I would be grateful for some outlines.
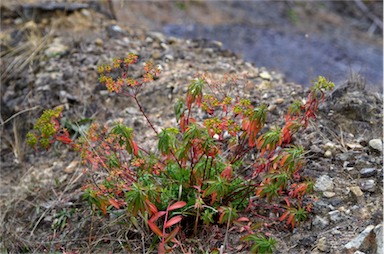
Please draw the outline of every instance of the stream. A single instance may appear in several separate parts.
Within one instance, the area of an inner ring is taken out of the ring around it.
[[[168,24],[163,27],[163,32],[167,35],[187,39],[206,39],[220,41],[223,43],[223,48],[230,50],[242,56],[245,60],[253,63],[257,66],[263,66],[281,72],[285,75],[287,82],[295,82],[306,86],[310,86],[312,80],[321,74],[333,81],[337,85],[341,84],[353,74],[359,74],[366,80],[366,87],[370,90],[381,92],[383,91],[382,83],[383,79],[383,49],[370,44],[353,41],[348,38],[330,36],[326,34],[311,34],[289,33],[282,31],[269,28],[257,28],[244,25],[228,24],[224,24],[213,26],[193,24],[189,25]]]

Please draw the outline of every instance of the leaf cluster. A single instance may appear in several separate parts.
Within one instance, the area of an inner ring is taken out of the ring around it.
[[[305,128],[310,120],[316,117],[315,113],[319,103],[324,97],[324,92],[332,88],[332,83],[320,76],[309,96],[306,103],[296,102],[290,107],[285,117],[285,124],[263,132],[267,118],[267,105],[253,106],[249,100],[226,93],[224,89],[210,83],[206,77],[202,76],[191,81],[185,99],[176,101],[174,108],[177,127],[163,129],[158,132],[144,111],[137,97],[144,83],[153,81],[160,71],[150,62],[145,63],[141,77],[134,79],[129,75],[130,65],[139,61],[137,56],[130,54],[125,58],[114,60],[112,65],[101,65],[98,69],[101,83],[105,84],[109,91],[128,96],[134,99],[138,107],[157,137],[157,152],[150,152],[136,143],[133,129],[121,123],[117,123],[111,128],[92,124],[87,132],[75,142],[58,135],[60,129],[58,119],[61,114],[61,109],[46,111],[36,123],[35,128],[36,134],[28,134],[28,143],[33,146],[38,144],[47,149],[50,143],[58,141],[68,145],[80,154],[84,164],[90,169],[106,173],[102,181],[91,181],[83,187],[85,192],[84,196],[92,207],[97,207],[105,214],[114,209],[126,209],[128,216],[144,218],[149,228],[159,240],[158,251],[164,253],[180,246],[180,234],[183,220],[192,220],[195,236],[201,226],[208,227],[214,223],[229,225],[250,220],[239,216],[245,209],[263,206],[279,216],[279,221],[285,221],[287,226],[293,228],[308,217],[311,205],[303,201],[306,195],[312,191],[313,183],[308,179],[301,178],[300,173],[305,164],[303,148],[290,143],[292,136],[300,130]],[[243,238],[244,241],[253,241],[251,252],[271,252],[277,242],[249,229],[249,235]],[[219,93],[204,93],[207,88],[216,88]],[[248,159],[248,154],[254,154],[255,160]],[[233,78],[233,85],[236,86],[237,78]],[[119,76],[115,77],[112,72],[117,72]],[[254,204],[255,197],[259,204]]]

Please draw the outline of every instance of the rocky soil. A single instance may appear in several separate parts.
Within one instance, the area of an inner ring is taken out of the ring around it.
[[[271,126],[282,121],[282,116],[290,102],[298,98],[305,98],[306,90],[302,85],[286,82],[283,75],[244,61],[233,53],[222,48],[222,43],[208,40],[184,40],[139,28],[134,29],[115,22],[91,8],[79,7],[66,13],[43,10],[39,18],[34,20],[20,18],[20,9],[2,5],[1,55],[2,59],[1,114],[1,194],[0,198],[1,214],[1,251],[13,253],[27,252],[104,253],[108,252],[137,253],[149,248],[150,244],[145,241],[141,232],[124,222],[124,216],[112,216],[108,219],[94,216],[82,199],[81,186],[86,178],[74,154],[58,147],[52,152],[37,153],[24,146],[24,136],[43,109],[65,105],[64,117],[73,122],[90,118],[103,122],[121,119],[134,128],[141,144],[147,147],[153,146],[153,136],[142,117],[129,99],[108,94],[105,88],[98,83],[96,69],[98,64],[111,61],[113,57],[125,55],[129,52],[137,53],[141,59],[150,59],[161,66],[162,73],[159,79],[148,85],[140,99],[157,129],[174,124],[172,109],[174,103],[184,92],[191,79],[197,74],[207,72],[218,80],[228,73],[243,76],[253,85],[243,86],[243,93],[255,103],[267,103],[269,110],[267,125]],[[316,179],[315,191],[318,199],[310,219],[292,232],[268,228],[268,232],[278,241],[277,253],[382,253],[383,192],[382,95],[365,90],[362,78],[355,76],[341,84],[326,100],[318,115],[318,120],[293,142],[303,145],[307,151],[307,164],[303,174]],[[215,227],[211,232],[202,232],[200,238],[186,243],[184,247],[193,253],[208,251],[221,245],[225,228]],[[227,253],[247,252],[247,246],[238,240],[240,235],[233,229],[229,237],[230,248]]]

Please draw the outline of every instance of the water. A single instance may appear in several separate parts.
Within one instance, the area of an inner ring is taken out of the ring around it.
[[[255,63],[256,66],[264,66],[270,69],[284,73],[288,82],[295,82],[307,86],[319,75],[325,76],[337,84],[341,84],[350,76],[357,73],[361,75],[365,78],[368,89],[382,92],[383,72],[383,49],[374,45],[353,41],[348,38],[337,38],[323,34],[311,34],[289,33],[269,28],[259,28],[243,25],[226,24],[213,26],[203,25],[181,25],[169,24],[164,26],[163,31],[166,35],[189,39],[196,39],[203,38],[213,40],[221,41],[224,48],[231,50],[243,57],[246,60]]]

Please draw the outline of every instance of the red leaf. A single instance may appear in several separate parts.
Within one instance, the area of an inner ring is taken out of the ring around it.
[[[148,223],[148,225],[155,234],[161,237],[163,236],[163,234],[161,230],[151,221],[146,222]]]
[[[288,207],[290,207],[290,203],[288,199],[288,197],[285,197],[284,199],[287,204]]]
[[[109,197],[108,202],[112,205],[117,209],[120,209],[120,206],[114,199],[110,198]]]
[[[179,201],[174,204],[168,207],[167,211],[170,211],[184,207],[187,203],[183,201]]]
[[[209,204],[213,205],[213,204],[216,200],[218,193],[217,192],[213,192],[211,196],[212,196],[211,203]]]
[[[287,225],[290,224],[291,224],[292,228],[294,228],[295,223],[294,219],[294,215],[292,212],[288,218],[287,223],[286,221]]]
[[[158,250],[158,254],[165,254],[165,248],[163,243],[159,243]]]
[[[184,218],[180,215],[176,216],[167,221],[167,222],[164,226],[164,228],[167,228],[181,221]]]
[[[173,230],[172,230],[170,234],[166,237],[165,242],[166,243],[171,240],[176,236],[180,229],[180,227],[177,227]]]
[[[57,140],[65,144],[69,144],[73,142],[72,141],[69,137],[61,136],[57,136],[56,139]]]
[[[153,222],[158,221],[156,220],[167,213],[165,211],[161,211],[157,213],[156,213],[151,217],[149,221]]]
[[[239,218],[235,221],[240,222],[246,221],[247,223],[249,220],[249,219],[245,217],[241,217]]]
[[[147,199],[145,201],[149,208],[151,213],[154,214],[158,213],[158,210],[156,206]]]
[[[138,156],[138,147],[136,143],[137,142],[131,141],[131,144],[133,148],[133,152],[135,156]]]
[[[278,219],[281,221],[285,220],[288,215],[289,215],[289,211],[287,211]]]

